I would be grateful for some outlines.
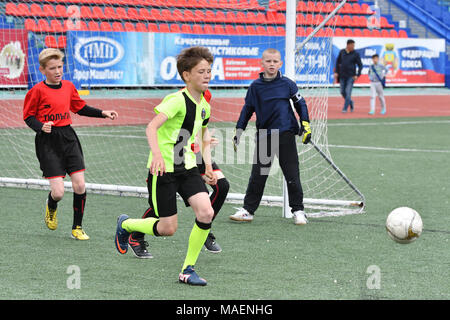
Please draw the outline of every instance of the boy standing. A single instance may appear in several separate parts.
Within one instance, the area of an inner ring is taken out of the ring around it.
[[[116,119],[118,115],[115,111],[104,111],[88,106],[79,96],[75,87],[70,81],[62,80],[63,72],[63,53],[56,49],[49,48],[42,51],[39,55],[40,70],[47,78],[29,90],[25,98],[23,112],[23,118],[27,125],[36,132],[35,142],[36,152],[44,178],[49,180],[51,191],[48,196],[45,212],[45,223],[50,230],[54,230],[58,227],[57,214],[57,204],[64,196],[64,184],[63,179],[68,173],[71,179],[73,191],[73,206],[74,214],[72,230],[72,237],[78,240],[88,240],[89,236],[82,230],[82,222],[86,199],[84,172],[85,168],[83,155],[80,143],[74,129],[70,126],[72,122],[69,110],[83,116]]]
[[[196,157],[191,147],[198,132],[202,129],[202,153],[205,164],[205,179],[208,184],[214,185],[218,182],[212,167],[210,148],[210,138],[207,127],[210,115],[210,106],[203,96],[203,92],[207,90],[211,75],[211,65],[214,58],[206,47],[193,47],[183,50],[177,58],[177,69],[186,86],[183,90],[166,96],[160,104],[155,108],[156,116],[147,127],[146,132],[151,151],[149,156],[148,165],[149,170],[147,187],[149,192],[149,204],[155,216],[143,219],[131,219],[125,214],[120,215],[117,222],[115,241],[116,248],[120,254],[125,254],[128,249],[130,233],[137,231],[155,236],[172,236],[177,230],[177,207],[176,192],[192,207],[196,217],[195,223],[190,235],[186,257],[179,278],[179,282],[203,286],[207,284],[206,280],[200,278],[194,270],[194,266],[211,228],[211,224],[214,214],[205,184],[196,165]]]
[[[254,161],[244,201],[244,206],[229,218],[236,221],[252,221],[255,213],[260,203],[264,190],[265,185],[274,156],[278,157],[280,166],[287,183],[289,202],[294,218],[294,223],[298,225],[305,225],[307,221],[304,211],[302,186],[300,180],[298,155],[295,137],[303,133],[302,143],[307,144],[312,139],[307,106],[305,101],[298,91],[297,84],[288,78],[281,75],[280,69],[282,65],[280,51],[273,49],[268,49],[263,52],[262,59],[262,65],[263,71],[258,79],[253,82],[248,89],[243,108],[236,126],[236,135],[233,140],[235,151],[239,142],[240,136],[245,129],[252,115],[256,112],[256,125],[257,131]],[[295,109],[300,118],[301,124],[300,128],[291,106],[290,100],[294,105]]]
[[[385,76],[388,71],[386,67],[379,63],[379,55],[375,53],[372,57],[373,63],[369,70],[370,87],[371,91],[370,110],[369,114],[372,115],[375,113],[376,97],[377,95],[379,99],[382,107],[380,114],[384,115],[386,112],[386,104],[384,96],[383,90],[385,86]]]

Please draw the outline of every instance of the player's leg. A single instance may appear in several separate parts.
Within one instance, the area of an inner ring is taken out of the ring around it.
[[[194,211],[196,219],[190,234],[188,243],[188,247],[185,260],[182,267],[182,270],[179,276],[179,281],[185,283],[193,285],[206,285],[206,281],[198,276],[195,271],[194,268],[198,257],[210,231],[214,212],[207,191],[206,187],[200,175],[197,167],[187,171],[185,175],[185,179],[180,186],[179,193],[183,199],[187,199],[187,201]]]
[[[270,135],[266,136],[258,136],[254,155],[252,169],[245,195],[243,208],[239,209],[234,215],[230,216],[230,219],[236,221],[242,221],[249,222],[253,220],[255,212],[259,206],[260,202],[262,198],[265,186],[275,154],[272,150],[272,144]]]
[[[304,212],[303,197],[303,191],[300,179],[299,165],[296,141],[295,140],[296,136],[293,132],[287,131],[280,134],[280,144],[278,156],[279,158],[279,163],[287,184],[289,204],[294,217],[294,223],[298,225],[303,225],[307,223],[306,217]]]
[[[85,184],[84,169],[76,172],[72,172],[70,175],[72,184],[73,194],[73,216],[72,235],[71,233],[72,238],[79,240],[89,240],[89,237],[82,228],[82,222],[83,220],[86,201],[86,193]]]
[[[380,112],[383,116],[386,112],[386,102],[385,100],[383,87],[381,83],[378,83],[376,92],[379,98],[381,105],[381,112]]]
[[[57,212],[57,205],[60,200],[62,200],[64,193],[64,183],[62,177],[49,178],[49,182],[51,191],[48,195],[48,198],[46,203],[45,222],[47,226],[50,230],[54,230],[58,227]]]
[[[144,259],[149,258],[153,258],[153,255],[147,250],[148,246],[148,242],[145,239],[145,233],[135,231],[131,233],[128,240],[129,246],[132,250],[134,255],[138,258]],[[142,219],[151,218],[158,218],[154,213],[153,209],[150,207],[143,213]]]
[[[375,113],[376,101],[377,91],[376,87],[376,83],[372,82],[370,84],[370,97],[371,95],[370,102],[370,109],[369,114],[372,115]]]

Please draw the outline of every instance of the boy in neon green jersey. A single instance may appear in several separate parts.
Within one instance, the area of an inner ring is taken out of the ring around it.
[[[210,115],[210,104],[203,98],[203,93],[208,89],[208,85],[211,78],[211,65],[213,61],[213,57],[207,48],[200,47],[192,47],[182,51],[177,58],[177,66],[179,74],[186,84],[186,88],[165,97],[161,103],[155,108],[156,116],[147,127],[146,132],[151,151],[148,160],[149,173],[148,178],[149,204],[158,218],[131,219],[126,215],[119,215],[115,240],[116,248],[120,254],[126,254],[128,247],[128,238],[131,232],[137,231],[155,236],[172,236],[177,228],[177,215],[176,192],[192,207],[196,216],[195,224],[190,234],[187,253],[179,278],[180,282],[195,285],[206,285],[206,281],[197,275],[194,268],[197,259],[210,230],[214,213],[207,190],[196,164],[196,157],[191,147],[197,133],[202,129],[202,153],[205,164],[205,174],[208,184],[214,185],[217,181],[211,162],[210,145],[210,137],[207,127]]]

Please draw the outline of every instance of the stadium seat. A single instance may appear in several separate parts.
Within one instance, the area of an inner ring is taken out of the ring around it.
[[[277,11],[280,10],[278,3],[278,1],[276,0],[269,0],[269,4],[268,6],[269,10]]]
[[[211,25],[204,25],[203,28],[205,34],[214,34],[214,27]]]
[[[195,19],[197,22],[201,22],[205,20],[205,15],[203,11],[199,10],[195,10],[194,15]]]
[[[223,23],[227,21],[227,19],[224,11],[218,10],[215,15],[215,19],[214,21],[219,23]]]
[[[354,37],[363,37],[363,34],[361,29],[354,29],[353,32]]]
[[[129,22],[125,22],[124,25],[124,30],[127,32],[135,32],[137,31],[135,25],[133,23]]]
[[[214,28],[214,33],[217,34],[226,34],[224,27],[221,25],[215,25]]]
[[[30,12],[31,16],[37,17],[42,16],[44,16],[44,14],[40,5],[36,4],[37,3],[32,3],[30,6]]]
[[[390,35],[389,36],[394,38],[398,38],[399,37],[398,33],[395,29],[391,29],[389,32]]]
[[[109,31],[113,31],[113,30],[110,23],[106,21],[102,21],[101,23],[100,21],[100,31],[104,31],[108,32]]]
[[[131,20],[139,20],[141,19],[136,8],[132,7],[130,8],[129,8],[127,12],[128,16],[128,19]]]
[[[265,35],[267,32],[265,27],[261,25],[260,25],[256,27],[256,34],[261,35]]]
[[[90,29],[86,24],[85,22],[79,19],[78,19],[74,21],[72,19],[68,19],[64,21],[64,28],[66,31],[71,30],[85,31],[89,31]],[[97,28],[98,30],[98,26],[97,24]]]
[[[149,23],[148,26],[148,32],[154,32],[152,33],[159,32],[159,28],[157,24],[155,23]]]
[[[247,27],[246,25],[246,30],[247,34],[251,35],[255,35],[257,34],[255,29],[254,26],[250,25],[248,25]]]
[[[398,35],[400,38],[408,38],[408,35],[406,31],[404,30],[399,30]]]
[[[296,24],[299,25],[305,25],[306,22],[305,19],[304,15],[301,13],[297,13],[296,16]]]
[[[195,22],[194,12],[193,14],[192,10],[187,9],[183,11],[183,16],[184,16],[183,20],[186,22]]]
[[[306,2],[302,1],[298,1],[297,6],[297,12],[307,12],[307,7]]]
[[[225,31],[227,35],[233,35],[237,34],[235,27],[233,25],[227,24],[225,27]]]
[[[386,29],[382,29],[381,32],[381,37],[390,37],[390,32],[387,30]]]
[[[257,23],[262,24],[267,24],[266,15],[262,12],[258,12],[256,16],[256,19]]]
[[[170,28],[168,24],[166,23],[161,23],[157,26],[159,27],[159,32],[166,33],[170,33]]]
[[[57,17],[59,16],[55,10],[55,9],[52,5],[46,4],[44,4],[43,7],[43,15],[47,17]]]
[[[366,37],[371,37],[371,31],[368,29],[363,29],[363,36]]]
[[[237,21],[236,17],[233,11],[228,11],[226,14],[226,23],[228,23],[235,24]]]
[[[334,36],[341,37],[345,36],[344,35],[344,32],[342,28],[336,28],[334,34]]]
[[[63,27],[60,21],[56,19],[50,21],[50,28],[51,32],[56,33],[62,33],[66,31]]]
[[[6,2],[5,11],[5,15],[15,16],[19,16],[19,12],[17,7],[15,3],[9,3],[11,2],[7,3]]]
[[[37,30],[37,26],[35,20],[33,19],[26,19],[24,23],[25,29],[26,30],[31,31],[33,32]]]
[[[150,12],[145,8],[141,8],[138,10],[140,19],[146,21],[152,20],[154,19]]]
[[[202,25],[198,24],[194,24],[192,27],[192,32],[195,34],[203,34],[204,30],[203,32],[203,28]]]
[[[128,14],[125,8],[123,7],[117,7],[116,10],[116,14],[117,18],[115,19],[122,20],[127,20],[129,19]]]
[[[296,35],[302,37],[304,37],[306,35],[305,28],[303,27],[297,27],[296,30]]]
[[[81,6],[80,11],[80,17],[84,19],[95,19],[95,15],[92,12],[91,7],[87,6]]]
[[[58,46],[56,38],[52,35],[47,35],[44,40],[46,47],[51,48],[57,48]]]
[[[59,35],[57,42],[58,48],[66,48],[67,44],[67,40],[66,36],[62,35],[60,37]]]
[[[236,34],[239,35],[245,35],[246,33],[245,27],[242,25],[238,25],[234,28],[236,29]]]
[[[180,25],[176,23],[171,23],[169,27],[170,27],[170,32],[173,33],[180,33],[181,31]]]
[[[39,19],[38,21],[37,28],[36,32],[51,32],[51,30],[47,20],[43,19]]]
[[[147,27],[144,23],[140,22],[139,22],[137,23],[136,23],[135,27],[137,32],[148,32],[148,28]]]
[[[344,35],[347,37],[353,37],[353,33],[352,29],[348,28],[345,28],[344,31]]]
[[[107,16],[104,13],[101,7],[95,6],[93,7],[92,8],[92,14],[95,20],[96,19],[103,20],[107,20]]]
[[[118,18],[118,16],[115,10],[114,11],[114,7],[107,6],[106,8],[105,6],[104,12],[105,14],[108,18],[109,19],[117,20]]]
[[[27,4],[21,3],[20,2],[17,6],[17,12],[19,16],[32,16],[29,9]]]
[[[236,23],[244,23],[242,24],[248,23],[247,20],[247,18],[245,12],[239,11],[237,12],[236,13]]]
[[[275,27],[269,25],[266,29],[267,35],[273,36],[276,35],[276,31]]]
[[[285,36],[286,32],[284,27],[280,26],[277,26],[276,29],[276,35],[281,36]]]
[[[379,30],[377,29],[373,29],[371,33],[371,36],[374,37],[380,37],[382,36]]]
[[[193,33],[192,28],[189,24],[182,24],[181,28],[181,32],[184,33],[189,33],[189,34]]]

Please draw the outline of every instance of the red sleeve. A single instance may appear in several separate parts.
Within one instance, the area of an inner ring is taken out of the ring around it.
[[[25,97],[23,109],[23,120],[24,120],[30,116],[36,116],[37,114],[39,102],[39,92],[36,88],[31,88],[27,93]]]
[[[70,110],[74,113],[76,113],[83,108],[86,104],[86,102],[82,99],[80,97],[77,90],[73,84],[71,83],[70,83],[72,86],[72,94],[71,99]]]
[[[207,102],[210,103],[212,96],[211,92],[210,92],[208,88],[203,94],[204,97]]]

